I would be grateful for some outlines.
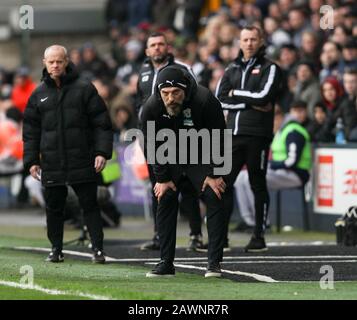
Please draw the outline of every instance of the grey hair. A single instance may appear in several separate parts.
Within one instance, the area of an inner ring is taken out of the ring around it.
[[[44,52],[44,58],[46,58],[46,56],[52,48],[53,49],[58,49],[63,51],[64,52],[64,56],[67,60],[68,56],[67,50],[64,46],[60,45],[55,44],[57,45],[52,45],[46,48]]]

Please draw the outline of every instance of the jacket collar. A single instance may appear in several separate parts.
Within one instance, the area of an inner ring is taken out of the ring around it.
[[[253,60],[254,59],[257,61],[263,58],[264,58],[265,54],[265,49],[266,49],[265,45],[262,45],[258,50],[255,55],[251,57],[249,61]],[[240,48],[238,56],[235,60],[236,63],[241,65],[245,65],[247,62],[246,60],[244,63],[243,58],[243,52]]]
[[[66,73],[60,77],[61,82],[61,86],[63,86],[75,80],[79,77],[79,75],[75,68],[74,64],[71,61],[66,68]],[[56,86],[56,85],[55,81],[51,78],[45,67],[42,72],[42,76],[41,81],[44,81],[47,85],[52,86]]]

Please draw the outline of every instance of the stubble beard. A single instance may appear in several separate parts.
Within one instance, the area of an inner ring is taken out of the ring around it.
[[[167,113],[171,116],[173,117],[177,117],[179,114],[181,110],[181,106],[183,105],[176,103],[172,104],[171,104],[167,106],[165,106],[166,108]]]

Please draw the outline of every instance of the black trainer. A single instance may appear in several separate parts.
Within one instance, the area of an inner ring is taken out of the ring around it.
[[[266,245],[264,237],[258,237],[252,236],[249,243],[248,244],[245,248],[244,251],[247,252],[264,252],[268,250],[267,246]]]
[[[199,251],[199,249],[204,249],[205,247],[204,243],[203,245],[202,236],[200,235],[194,235],[190,237],[189,245],[187,249],[185,250],[190,251]]]
[[[205,278],[213,277],[218,278],[220,278],[222,275],[221,267],[219,263],[215,264],[208,265],[207,270],[205,273]]]
[[[143,244],[140,248],[142,250],[160,250],[160,245],[158,236],[154,236],[154,238],[150,241]]]
[[[100,250],[93,250],[94,252],[93,251],[92,262],[95,263],[100,264],[104,264],[106,261],[104,252]]]
[[[160,261],[154,268],[154,269],[146,274],[146,277],[150,277],[148,278],[155,277],[171,277],[175,275],[175,269],[173,263],[168,262],[164,261]]]
[[[46,259],[47,262],[58,263],[64,262],[64,256],[61,250],[56,249],[52,249],[52,250]]]

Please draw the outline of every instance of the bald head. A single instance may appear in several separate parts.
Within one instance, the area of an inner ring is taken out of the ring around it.
[[[52,79],[54,79],[58,86],[60,83],[60,77],[65,74],[66,68],[68,64],[68,62],[67,51],[65,47],[58,45],[52,45],[45,50],[44,54],[43,63],[46,68],[47,71]]]

